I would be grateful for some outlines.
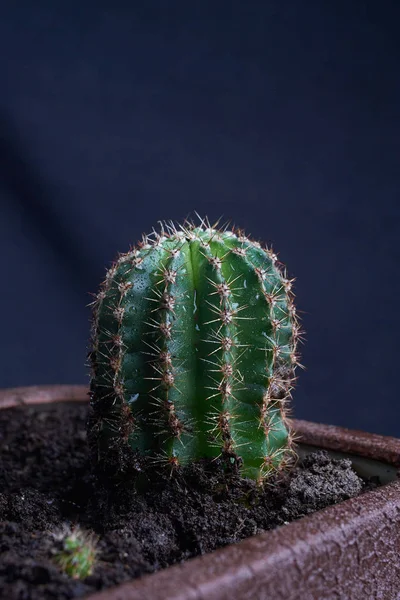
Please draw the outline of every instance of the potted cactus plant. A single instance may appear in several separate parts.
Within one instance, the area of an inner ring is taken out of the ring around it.
[[[92,363],[93,369],[89,441],[101,469],[125,477],[127,465],[136,464],[129,454],[138,448],[153,461],[175,468],[202,458],[214,459],[219,456],[240,462],[240,473],[261,483],[272,473],[289,465],[293,456],[293,440],[286,412],[298,360],[297,345],[300,333],[291,289],[292,283],[279,269],[276,255],[238,232],[222,231],[204,225],[199,227],[189,226],[156,234],[152,244],[147,236],[140,247],[120,256],[109,271],[94,304]]]
[[[197,598],[395,598],[399,587],[400,485],[395,479],[400,461],[400,440],[288,419],[290,398],[299,361],[298,346],[301,336],[291,281],[273,251],[247,238],[242,231],[221,230],[202,219],[199,225],[163,225],[160,232],[144,238],[137,247],[119,257],[112,266],[93,303],[91,360],[90,410],[87,425],[88,453],[82,425],[86,419],[87,390],[77,386],[4,391],[0,397],[3,407],[14,411],[11,421],[3,410],[5,471],[16,473],[4,478],[8,492],[0,499],[5,535],[3,550],[5,568],[0,568],[9,596],[51,597],[55,587],[67,597],[176,599]],[[40,537],[26,514],[35,505],[46,515],[45,534]],[[36,476],[35,492],[23,493],[24,501],[15,496],[17,483]],[[14,538],[24,541],[28,550],[20,547],[16,566]],[[60,518],[70,522],[61,535],[55,524]],[[50,452],[43,454],[46,434],[54,442]],[[27,538],[18,523],[25,524],[31,533]],[[296,453],[307,457],[296,466]],[[20,444],[29,456],[13,450]],[[317,447],[331,452],[312,454]],[[176,561],[180,564],[152,573]],[[29,510],[21,508],[21,501],[29,503]],[[50,402],[51,412],[42,407]]]

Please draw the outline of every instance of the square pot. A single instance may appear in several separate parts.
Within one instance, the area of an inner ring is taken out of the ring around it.
[[[293,426],[299,437],[301,455],[319,448],[328,450],[334,457],[350,457],[355,469],[363,476],[378,476],[384,485],[359,496],[319,511],[289,524],[160,571],[86,597],[89,600],[243,600],[271,599],[276,600],[327,600],[335,598],[369,600],[375,598],[393,600],[400,598],[400,482],[397,477],[400,460],[400,440],[393,438],[304,421],[294,420]],[[87,388],[83,386],[44,386],[0,391],[0,409],[23,404],[42,404],[67,401],[87,401]]]

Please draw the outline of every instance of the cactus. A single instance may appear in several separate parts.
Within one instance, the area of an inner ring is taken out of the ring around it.
[[[67,528],[58,538],[61,543],[61,549],[55,554],[55,561],[61,570],[74,579],[83,579],[87,577],[92,573],[96,560],[97,551],[96,548],[97,538],[91,534],[85,532],[78,527],[71,530]]]
[[[202,219],[199,227],[189,222],[179,227],[172,224],[161,225],[161,231],[144,237],[141,243],[126,254],[122,254],[109,270],[94,303],[91,359],[92,367],[91,398],[92,416],[89,423],[89,439],[99,464],[106,462],[111,452],[117,459],[116,473],[127,469],[126,446],[174,469],[202,458],[226,457],[239,466],[242,475],[260,482],[289,463],[293,453],[293,437],[287,417],[287,406],[294,380],[294,370],[298,364],[297,345],[300,333],[293,299],[292,284],[272,251],[251,240],[238,230],[220,230]]]

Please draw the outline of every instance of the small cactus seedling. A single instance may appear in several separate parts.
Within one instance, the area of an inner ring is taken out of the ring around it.
[[[79,528],[67,530],[61,535],[61,548],[55,556],[55,561],[62,571],[74,579],[84,579],[92,573],[96,560],[96,538],[91,534],[85,532]]]
[[[91,361],[93,373],[91,388],[92,415],[89,426],[89,439],[99,465],[111,454],[122,457],[126,446],[173,468],[204,458],[226,457],[237,461],[243,476],[260,481],[287,465],[293,453],[292,435],[287,418],[287,406],[298,361],[296,348],[299,337],[298,321],[293,301],[292,284],[272,251],[249,239],[240,231],[220,230],[201,220],[200,227],[188,223],[178,228],[173,225],[163,225],[160,232],[145,237],[137,247],[119,257],[108,272],[94,303]],[[121,459],[117,470],[126,468],[126,459]]]

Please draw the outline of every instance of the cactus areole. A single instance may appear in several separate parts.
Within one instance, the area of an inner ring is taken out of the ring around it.
[[[298,363],[296,348],[299,335],[291,281],[271,250],[248,238],[240,231],[218,230],[202,220],[200,226],[187,223],[183,226],[163,225],[160,232],[145,237],[137,247],[119,257],[108,272],[94,303],[91,361],[93,374],[91,385],[91,417],[89,421],[89,441],[98,464],[104,464],[112,457],[116,475],[122,476],[130,456],[144,455],[156,465],[177,469],[199,459],[224,457],[238,464],[242,475],[260,482],[289,463],[293,452],[292,436],[287,417],[287,406],[294,380],[294,370]]]

